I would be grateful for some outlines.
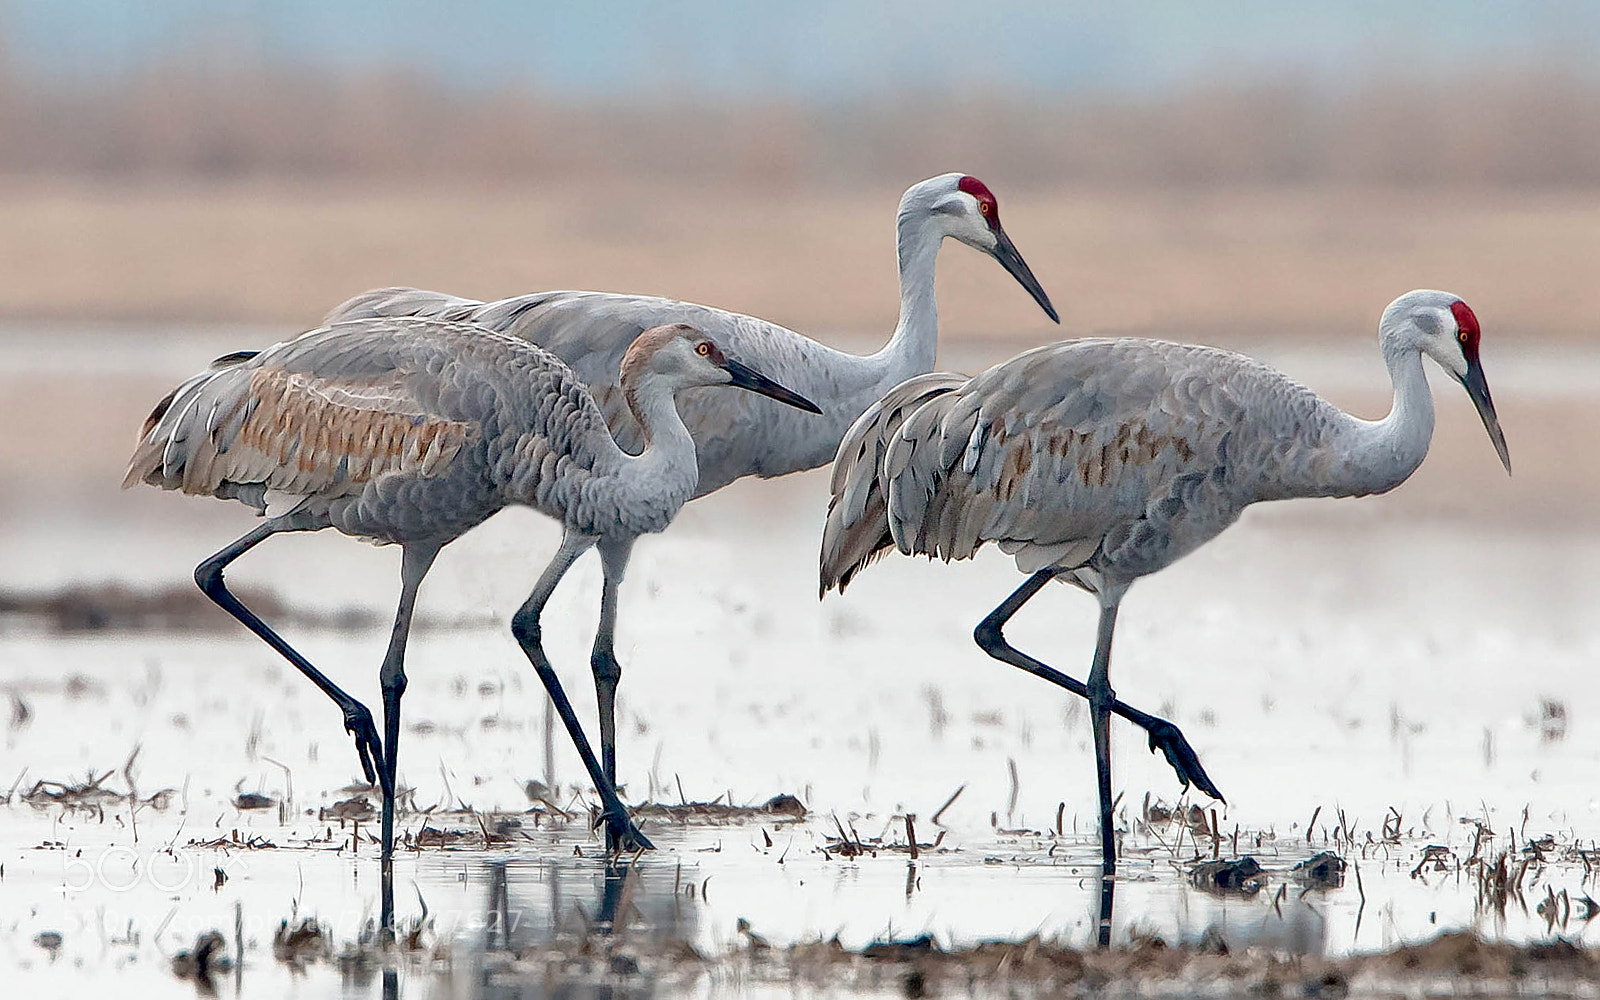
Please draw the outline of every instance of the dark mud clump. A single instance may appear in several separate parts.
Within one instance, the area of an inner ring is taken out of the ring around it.
[[[1192,867],[1189,872],[1190,881],[1198,888],[1208,892],[1243,895],[1254,895],[1266,884],[1267,876],[1255,858],[1247,855],[1241,858],[1203,862]]]
[[[373,820],[377,815],[377,811],[369,800],[364,796],[353,796],[353,797],[339,801],[330,806],[320,808],[318,812],[318,821],[343,821],[366,822]]]
[[[1347,864],[1343,858],[1331,852],[1324,851],[1294,866],[1292,870],[1298,880],[1309,887],[1323,889],[1339,888],[1344,884]]]

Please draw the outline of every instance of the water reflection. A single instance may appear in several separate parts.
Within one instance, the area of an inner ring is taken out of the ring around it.
[[[1326,903],[1323,890],[1291,887],[1285,883],[1269,898],[1265,892],[1252,898],[1226,893],[1195,894],[1197,902],[1180,934],[1180,943],[1204,952],[1224,952],[1248,948],[1262,949],[1297,956],[1324,956],[1328,951],[1329,922],[1324,911]]]
[[[685,884],[677,863],[621,861],[610,863],[588,858],[571,858],[487,861],[487,888],[481,939],[459,942],[464,949],[477,949],[472,987],[458,994],[488,1000],[534,1000],[538,998],[643,998],[657,995],[675,960],[687,955],[698,924],[694,883]]]

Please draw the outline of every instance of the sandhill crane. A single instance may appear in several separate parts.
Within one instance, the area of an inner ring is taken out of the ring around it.
[[[995,195],[977,178],[952,172],[920,182],[904,192],[896,218],[901,297],[900,319],[885,348],[867,357],[846,354],[767,321],[700,305],[653,297],[578,291],[539,292],[485,303],[418,289],[393,288],[370,291],[339,305],[323,322],[375,316],[421,315],[474,323],[536,343],[565,360],[592,390],[617,440],[630,452],[641,447],[640,427],[624,403],[619,381],[620,361],[633,337],[644,328],[671,322],[685,322],[716,338],[731,356],[757,368],[816,401],[825,411],[821,418],[806,417],[755,398],[690,390],[678,406],[695,442],[700,474],[696,498],[746,476],[774,477],[830,463],[846,429],[866,408],[906,378],[934,367],[939,322],[934,292],[936,255],[946,236],[992,255],[1033,297],[1053,321],[1058,319],[1052,304],[1001,226]],[[618,588],[626,569],[634,539],[618,534],[599,544],[604,577],[601,616],[591,657],[599,709],[602,756],[608,779],[616,781],[614,703],[621,671],[613,650]]]
[[[813,403],[725,354],[715,340],[679,323],[641,333],[622,360],[621,392],[643,431],[644,447],[636,457],[617,446],[595,401],[567,365],[522,340],[472,326],[429,319],[399,318],[352,321],[321,328],[258,353],[231,354],[182,384],[158,404],[144,425],[123,486],[141,484],[244,502],[267,516],[263,523],[197,566],[195,580],[207,595],[290,661],[341,708],[367,779],[382,792],[382,927],[392,927],[393,815],[401,696],[405,688],[404,654],[418,587],[442,547],[507,505],[527,505],[563,522],[560,548],[513,619],[512,631],[543,682],[602,799],[608,841],[624,848],[649,847],[598,764],[541,645],[540,612],[572,562],[592,545],[663,530],[696,489],[694,443],[675,407],[675,396],[691,387],[732,384],[814,413]],[[380,673],[385,731],[380,741],[370,711],[338,687],[227,591],[222,572],[233,560],[275,533],[331,527],[345,534],[402,547],[401,594],[390,643]]]
[[[1115,860],[1110,791],[1109,714],[1118,714],[1147,730],[1152,750],[1161,749],[1183,782],[1222,798],[1178,728],[1116,700],[1108,676],[1113,629],[1120,600],[1136,579],[1158,571],[1220,533],[1252,502],[1300,497],[1357,496],[1386,492],[1408,479],[1427,453],[1434,423],[1433,402],[1421,358],[1426,353],[1466,388],[1508,473],[1511,465],[1479,359],[1480,329],[1475,315],[1457,296],[1420,289],[1397,298],[1382,314],[1378,340],[1395,389],[1389,416],[1372,422],[1346,414],[1279,372],[1244,356],[1220,350],[1144,339],[1087,339],[1033,349],[969,379],[939,372],[906,382],[861,416],[843,440],[834,468],[820,560],[820,589],[844,588],[856,573],[889,549],[948,560],[969,558],[986,542],[996,542],[1030,578],[977,626],[974,640],[990,655],[1065,687],[1090,701],[1097,769],[1103,869],[1099,942],[1108,945]],[[1087,685],[1065,676],[1006,643],[1003,625],[1052,578],[1096,595],[1101,607],[1096,648]]]

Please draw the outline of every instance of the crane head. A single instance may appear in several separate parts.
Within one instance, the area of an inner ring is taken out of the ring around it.
[[[657,380],[674,392],[689,387],[727,385],[745,389],[812,413],[823,412],[811,400],[783,386],[747,365],[728,357],[717,341],[691,326],[679,323],[656,327],[642,332],[626,353],[621,365],[621,386],[631,402],[642,384]]]
[[[1472,400],[1488,433],[1500,459],[1508,474],[1511,470],[1508,448],[1498,420],[1479,356],[1481,330],[1474,312],[1464,301],[1457,299],[1450,306],[1451,316],[1456,322],[1455,342],[1465,367],[1458,378]]]
[[[915,185],[905,193],[901,205],[901,218],[921,208],[940,227],[941,235],[952,237],[993,257],[1018,281],[1052,320],[1059,323],[1059,317],[1048,296],[1001,225],[996,197],[983,182],[968,174],[946,174]]]
[[[1386,337],[1399,336],[1411,341],[1416,349],[1431,356],[1463,387],[1472,401],[1506,471],[1511,472],[1508,448],[1499,423],[1479,355],[1481,329],[1475,313],[1462,299],[1450,293],[1430,290],[1416,290],[1400,297],[1386,310],[1380,329]]]

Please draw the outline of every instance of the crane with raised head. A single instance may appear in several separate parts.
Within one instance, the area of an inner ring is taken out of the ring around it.
[[[194,579],[209,597],[282,655],[341,708],[367,780],[379,785],[382,798],[381,925],[387,933],[393,922],[393,823],[405,651],[418,589],[441,548],[507,505],[529,506],[563,523],[561,546],[512,620],[512,631],[547,690],[600,796],[607,841],[621,849],[649,848],[596,759],[541,644],[541,610],[574,560],[590,547],[663,530],[696,490],[695,444],[674,402],[694,387],[737,386],[815,414],[815,404],[725,354],[716,339],[679,323],[640,333],[621,361],[620,392],[640,430],[642,447],[633,455],[618,446],[589,390],[560,359],[522,340],[466,324],[419,318],[382,318],[335,323],[259,352],[231,354],[183,383],[159,403],[146,421],[124,482],[241,501],[266,516],[258,526],[198,565]],[[228,590],[222,573],[235,559],[274,534],[327,529],[402,549],[401,595],[380,677],[385,732],[379,737],[371,712],[308,661]]]
[[[857,356],[834,349],[774,323],[706,306],[656,297],[584,291],[546,291],[486,302],[409,288],[377,289],[348,300],[326,316],[324,323],[363,317],[415,315],[470,322],[534,342],[566,361],[591,390],[619,443],[630,452],[641,448],[642,434],[620,388],[620,364],[630,342],[640,330],[664,323],[685,322],[716,338],[730,356],[762,371],[811,398],[825,411],[815,419],[763,400],[694,390],[684,393],[678,405],[695,443],[700,475],[694,496],[703,496],[747,475],[768,478],[817,467],[832,461],[843,434],[857,416],[904,379],[934,368],[939,323],[934,288],[937,253],[947,237],[992,255],[1028,292],[1052,320],[1058,320],[1054,307],[1001,225],[997,201],[987,185],[968,175],[950,172],[913,185],[901,196],[896,223],[901,302],[898,325],[885,347],[871,355]],[[614,653],[618,590],[630,558],[633,538],[619,533],[598,545],[603,571],[602,611],[590,659],[598,700],[603,764],[609,780],[616,781],[614,705],[621,670]]]
[[[906,382],[861,416],[843,439],[835,464],[820,557],[820,590],[842,589],[872,560],[889,551],[965,560],[990,541],[1012,556],[1028,579],[976,627],[974,639],[986,653],[1085,697],[1090,704],[1098,783],[1102,872],[1099,943],[1109,944],[1116,858],[1111,808],[1109,716],[1117,714],[1143,728],[1185,784],[1222,798],[1177,726],[1118,701],[1108,678],[1117,608],[1132,583],[1169,565],[1223,531],[1253,502],[1301,497],[1349,497],[1387,492],[1407,479],[1428,453],[1435,410],[1422,359],[1428,355],[1466,389],[1508,474],[1511,463],[1479,359],[1480,329],[1476,315],[1457,295],[1422,289],[1398,297],[1381,315],[1378,341],[1395,390],[1391,412],[1375,422],[1347,414],[1288,377],[1244,355],[1206,347],[1134,338],[1069,340],[1026,352],[970,378],[937,372]],[[1087,684],[1069,677],[1008,644],[1004,624],[1052,579],[1071,584],[1095,596],[1100,606],[1097,641]]]

